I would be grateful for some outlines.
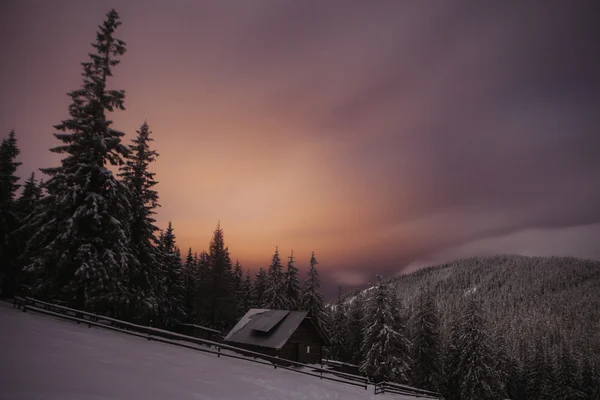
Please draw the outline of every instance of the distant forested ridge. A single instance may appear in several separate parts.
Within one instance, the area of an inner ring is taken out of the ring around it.
[[[364,338],[356,338],[356,324],[367,323],[374,311],[368,308],[379,286],[384,286],[399,299],[401,306],[397,312],[411,322],[403,334],[411,340],[409,377],[403,381],[442,391],[448,399],[502,398],[523,399],[599,399],[600,393],[600,262],[567,257],[531,257],[511,255],[500,255],[491,257],[476,257],[425,268],[410,274],[384,280],[378,286],[343,296],[331,304],[333,325],[332,332],[341,332],[336,336],[338,347],[333,353],[338,359],[357,363],[365,361]],[[469,376],[478,376],[478,380],[469,381]]]

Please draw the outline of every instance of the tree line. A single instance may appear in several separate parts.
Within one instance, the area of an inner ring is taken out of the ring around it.
[[[130,144],[122,144],[124,133],[113,129],[109,114],[124,109],[125,94],[123,90],[109,88],[109,81],[126,50],[126,43],[114,36],[121,22],[116,10],[110,10],[99,29],[88,60],[82,63],[83,79],[81,87],[69,93],[68,118],[54,126],[59,145],[49,150],[62,156],[59,166],[41,169],[47,179],[39,182],[33,173],[26,182],[19,197],[18,158],[20,153],[14,130],[1,142],[0,150],[0,294],[11,297],[21,287],[28,287],[30,294],[45,300],[62,302],[75,308],[96,312],[118,318],[168,328],[175,328],[182,322],[193,322],[221,330],[229,328],[251,307],[309,311],[313,318],[325,323],[323,299],[314,251],[306,278],[301,284],[293,252],[284,271],[277,247],[268,269],[261,268],[253,280],[248,270],[244,273],[240,262],[233,263],[219,223],[207,249],[197,254],[190,248],[184,260],[178,246],[172,223],[163,232],[157,227],[155,217],[160,200],[155,187],[157,180],[150,167],[159,155],[152,147],[152,133],[148,122],[143,122]]]

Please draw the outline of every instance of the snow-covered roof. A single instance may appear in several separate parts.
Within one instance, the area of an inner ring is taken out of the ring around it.
[[[228,334],[223,340],[227,342],[246,344],[275,349],[281,349],[301,323],[306,318],[308,313],[304,311],[271,310],[263,309],[252,309],[247,312]]]

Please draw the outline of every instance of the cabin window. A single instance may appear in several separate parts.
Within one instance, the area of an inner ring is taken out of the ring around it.
[[[310,347],[311,346],[307,345],[306,350],[307,354],[311,353],[310,352]]]

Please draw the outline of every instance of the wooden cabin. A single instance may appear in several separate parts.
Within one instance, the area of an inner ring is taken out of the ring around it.
[[[224,342],[233,346],[285,359],[309,364],[321,362],[323,354],[323,346],[329,346],[329,341],[318,324],[309,317],[307,312],[303,311],[272,310],[264,309],[251,309],[245,314],[224,339]]]

